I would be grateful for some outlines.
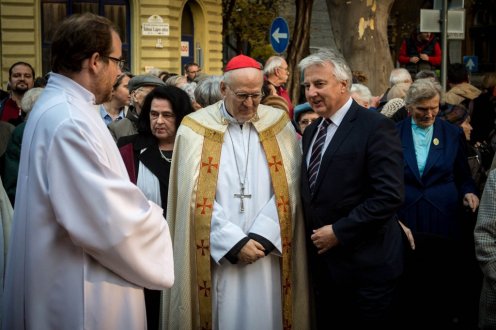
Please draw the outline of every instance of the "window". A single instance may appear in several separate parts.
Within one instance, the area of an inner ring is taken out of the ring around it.
[[[63,19],[73,14],[87,12],[91,12],[106,17],[112,21],[117,28],[122,42],[122,54],[127,63],[130,63],[130,35],[129,0],[41,0],[41,7],[42,35],[42,69],[43,75],[51,70],[50,60],[51,44],[51,38],[59,24]]]

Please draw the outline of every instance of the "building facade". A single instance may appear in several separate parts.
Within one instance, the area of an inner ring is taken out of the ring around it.
[[[199,63],[203,71],[209,74],[220,74],[222,70],[222,0],[0,0],[0,78],[2,90],[7,88],[9,66],[18,61],[24,61],[33,65],[37,76],[42,76],[50,71],[50,51],[51,37],[60,22],[66,17],[74,13],[91,12],[104,16],[112,20],[117,27],[123,43],[123,56],[127,63],[127,69],[135,74],[147,73],[154,68],[181,74],[183,65],[189,62]]]

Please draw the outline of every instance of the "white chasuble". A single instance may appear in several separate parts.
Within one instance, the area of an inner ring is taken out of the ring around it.
[[[250,122],[242,126],[230,123],[224,137],[224,142],[222,147],[215,201],[212,216],[210,241],[212,262],[212,289],[213,329],[282,329],[281,284],[280,264],[281,238],[278,215],[267,161],[257,133]],[[240,264],[231,264],[224,256],[231,248],[250,233],[255,233],[269,240],[277,248],[271,254],[249,265]],[[241,183],[245,185],[244,194],[251,197],[239,198]],[[244,212],[240,211],[242,201],[244,205]]]
[[[176,281],[172,289],[163,291],[161,322],[161,329],[309,329],[308,287],[303,220],[301,214],[298,189],[301,155],[294,128],[286,114],[281,110],[262,105],[258,107],[257,118],[241,126],[226,118],[222,100],[215,104],[195,112],[184,118],[177,132],[170,175],[167,218],[173,237],[175,256]],[[276,247],[270,254],[249,265],[231,263],[224,257],[229,250],[250,233],[261,235]],[[242,202],[245,212],[240,212]],[[244,192],[240,187],[244,182]]]

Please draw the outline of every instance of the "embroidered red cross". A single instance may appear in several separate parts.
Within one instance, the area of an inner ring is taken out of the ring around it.
[[[285,280],[285,282],[283,286],[284,292],[284,294],[288,294],[289,292],[290,287],[291,289],[291,282],[290,284],[289,278],[286,277]]]
[[[287,239],[286,238],[283,242],[283,251],[289,251],[291,247],[291,241]]]
[[[291,322],[285,318],[284,321],[283,330],[291,330],[292,328]]]
[[[205,256],[205,250],[209,250],[209,245],[207,244],[205,244],[205,240],[202,239],[200,242],[202,244],[198,245],[197,243],[197,249],[201,249],[201,255],[204,256]]]
[[[276,161],[277,156],[272,156],[273,162],[269,162],[269,164],[272,168],[273,165],[275,168],[275,172],[278,172],[278,165],[281,166],[282,166],[282,162],[279,160],[280,161]]]
[[[202,162],[202,167],[208,166],[208,168],[207,173],[211,173],[211,167],[215,167],[218,171],[218,163],[212,163],[213,157],[210,157],[209,155],[208,160],[210,162],[206,163],[207,162]]]
[[[208,204],[205,202],[209,199],[204,197],[203,200],[203,204],[197,203],[197,208],[202,208],[201,214],[205,214],[206,212],[205,213],[205,208],[210,208],[210,209],[212,208],[212,204]]]
[[[284,206],[283,207],[283,212],[287,212],[287,206],[289,206],[289,200],[285,200],[284,196],[281,196],[281,198],[280,202],[277,203],[278,207]]]
[[[204,297],[208,297],[210,292],[210,287],[207,287],[206,282],[207,281],[203,281],[203,286],[199,285],[199,289],[201,293],[201,291],[205,291],[204,293]]]

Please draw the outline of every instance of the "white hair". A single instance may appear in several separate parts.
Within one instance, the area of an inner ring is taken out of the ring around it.
[[[283,61],[285,61],[282,57],[278,56],[272,56],[266,61],[263,72],[264,72],[264,75],[267,76],[274,74],[276,69],[282,66],[283,65]]]
[[[369,104],[372,98],[372,94],[368,87],[362,84],[356,83],[352,85],[350,91],[350,92],[355,94],[363,101],[364,101]]]
[[[220,83],[223,77],[217,76],[209,76],[199,82],[194,92],[196,102],[200,104],[203,107],[213,104],[222,99],[222,94],[220,88]]]
[[[390,74],[389,81],[391,87],[399,83],[412,83],[412,79],[411,75],[407,69],[403,68],[396,68],[392,70]]]
[[[334,75],[338,81],[345,81],[348,89],[350,89],[352,84],[352,73],[350,68],[343,57],[338,53],[334,51],[330,50],[320,51],[316,53],[310,55],[301,60],[298,66],[302,72],[307,68],[315,65],[322,66],[326,63],[330,63],[334,70]]]
[[[36,88],[32,88],[25,92],[25,93],[22,98],[21,103],[21,109],[28,114],[32,109],[36,101],[44,89],[45,88],[38,87],[34,87]]]

